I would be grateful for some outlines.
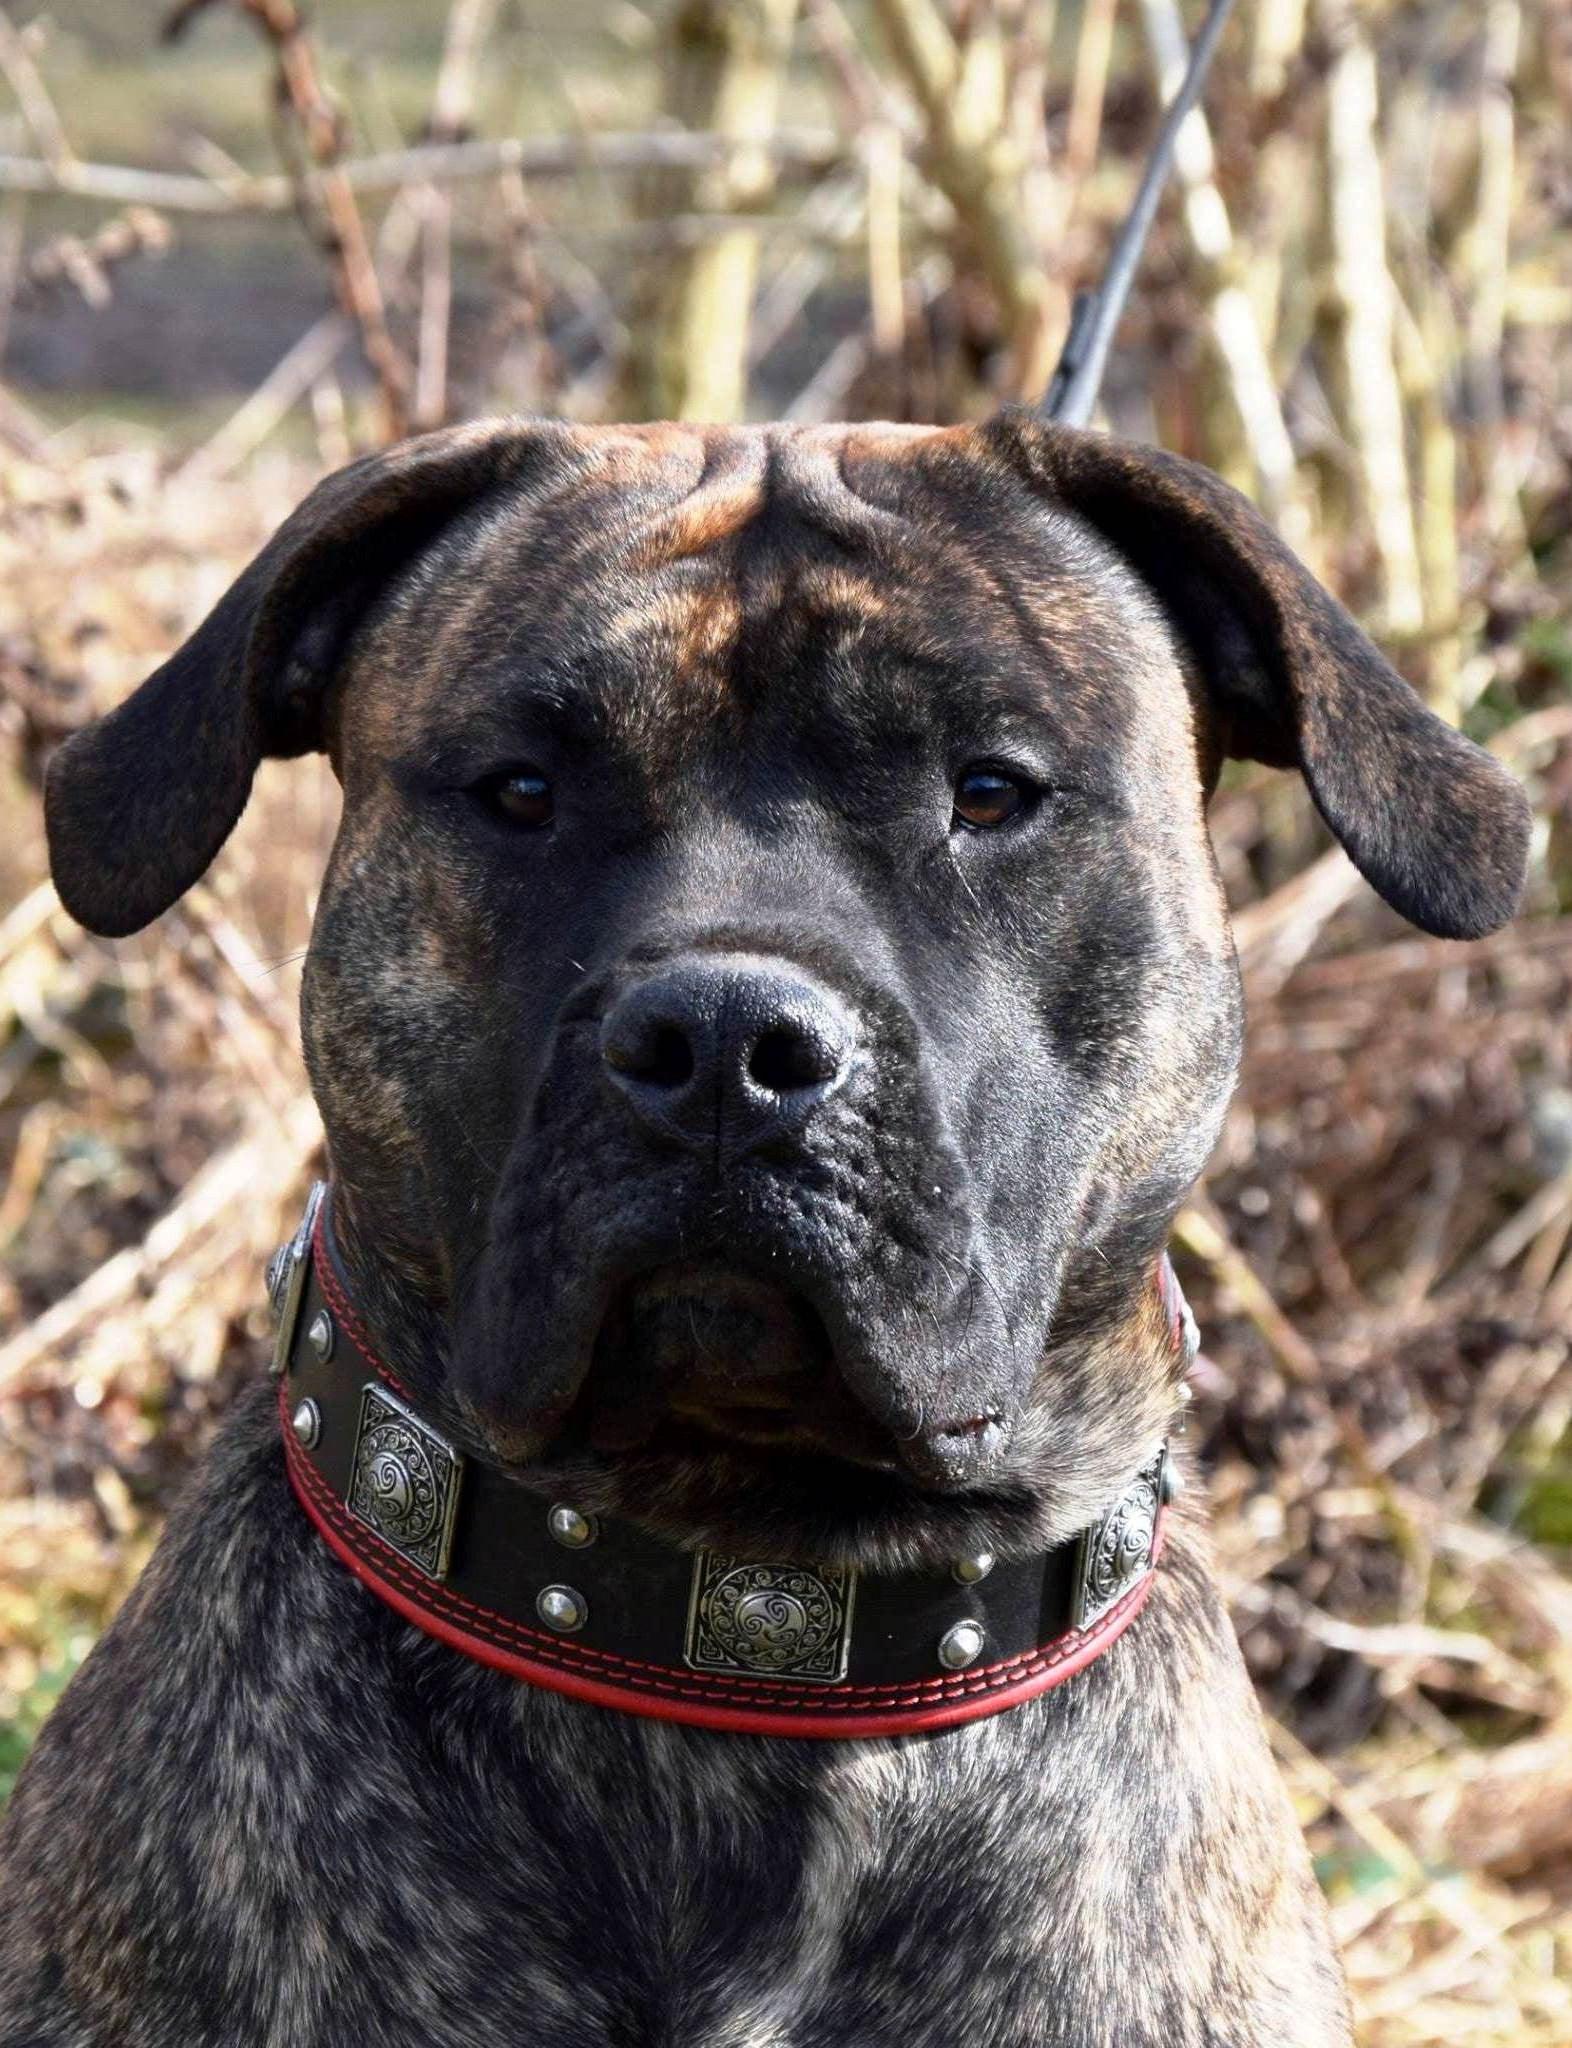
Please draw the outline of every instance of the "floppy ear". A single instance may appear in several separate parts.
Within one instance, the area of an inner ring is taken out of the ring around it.
[[[1469,938],[1494,930],[1514,915],[1524,882],[1531,816],[1520,786],[1491,757],[1430,711],[1335,600],[1318,584],[1244,497],[1200,465],[1148,448],[1048,423],[1025,411],[1009,411],[984,430],[1011,465],[1095,526],[1151,586],[1196,654],[1229,753],[1301,770],[1323,818],[1370,884],[1409,921],[1439,936]]]
[[[322,747],[325,691],[358,623],[379,588],[457,514],[562,449],[564,430],[547,425],[500,422],[435,433],[358,462],[326,479],[303,502],[185,644],[119,707],[63,744],[45,779],[45,814],[54,879],[65,906],[87,929],[112,938],[135,932],[166,909],[206,870],[244,809],[258,762],[265,756],[293,756]]]

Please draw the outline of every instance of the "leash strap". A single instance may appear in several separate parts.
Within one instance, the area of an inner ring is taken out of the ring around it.
[[[1076,293],[1067,337],[1041,408],[1046,417],[1067,425],[1084,426],[1091,416],[1102,383],[1108,355],[1172,164],[1179,130],[1199,98],[1234,0],[1213,0],[1192,50],[1184,77],[1165,114],[1128,216],[1114,243],[1103,280],[1095,290]]]
[[[332,1247],[328,1206],[317,1189],[299,1233],[274,1264],[271,1290],[280,1318],[275,1356],[286,1467],[298,1501],[328,1547],[365,1586],[408,1621],[471,1658],[533,1685],[625,1712],[731,1732],[825,1738],[895,1735],[938,1729],[997,1713],[1064,1682],[1104,1652],[1133,1620],[1151,1591],[1170,1480],[1165,1446],[1093,1528],[1041,1556],[997,1561],[985,1553],[956,1559],[949,1569],[881,1575],[819,1564],[681,1551],[624,1521],[593,1517],[527,1490],[500,1469],[463,1456],[424,1418],[380,1357],[355,1310]]]

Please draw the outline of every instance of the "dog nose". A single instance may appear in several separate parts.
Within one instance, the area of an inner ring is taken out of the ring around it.
[[[802,1127],[844,1081],[858,1037],[853,1016],[841,999],[786,964],[740,954],[688,958],[630,986],[605,1014],[600,1034],[606,1079],[648,1129],[687,1145],[746,1149]]]

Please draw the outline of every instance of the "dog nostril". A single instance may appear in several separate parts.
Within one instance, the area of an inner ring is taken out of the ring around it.
[[[695,1065],[693,1050],[687,1035],[676,1025],[658,1024],[648,1031],[637,1034],[632,1043],[607,1043],[605,1054],[607,1062],[616,1072],[657,1087],[672,1089],[683,1086],[693,1077]]]
[[[661,1138],[695,1146],[720,1143],[730,1151],[753,1149],[797,1131],[850,1072],[857,1046],[857,1020],[839,997],[767,958],[700,954],[623,989],[602,1016],[598,1036],[603,1079],[623,1106]]]
[[[694,1071],[694,1058],[691,1044],[685,1034],[675,1026],[660,1026],[654,1033],[647,1061],[639,1070],[640,1077],[658,1086],[673,1088],[681,1086],[692,1078]]]
[[[785,1094],[830,1080],[838,1070],[839,1063],[828,1047],[807,1034],[787,1029],[778,1029],[764,1032],[753,1046],[748,1061],[748,1076],[761,1087],[775,1094]]]
[[[984,1414],[963,1419],[941,1426],[937,1434],[944,1437],[980,1437],[998,1421],[998,1413],[991,1411]]]

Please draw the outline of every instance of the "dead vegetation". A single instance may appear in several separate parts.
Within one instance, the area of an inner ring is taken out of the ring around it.
[[[1483,10],[1244,0],[1126,321],[1108,395],[1113,423],[1215,463],[1256,497],[1427,693],[1526,778],[1541,822],[1528,906],[1508,932],[1467,947],[1423,940],[1375,906],[1289,780],[1253,770],[1229,781],[1214,814],[1251,1000],[1248,1072],[1205,1190],[1182,1216],[1176,1251],[1205,1333],[1193,1432],[1237,1619],[1345,1941],[1367,2048],[1566,2048],[1572,2033],[1572,655],[1567,127],[1572,41],[1552,0],[1492,0]],[[135,437],[94,415],[50,425],[27,392],[0,391],[0,1258],[0,1779],[145,1556],[165,1504],[237,1384],[258,1369],[262,1269],[316,1160],[294,1024],[295,984],[336,799],[320,763],[274,768],[209,881],[144,937],[107,948],[65,920],[46,882],[35,788],[58,737],[126,692],[198,618],[317,472],[402,423],[506,406],[952,417],[1034,384],[1128,194],[1180,33],[1172,0],[1030,9],[1011,0],[663,4],[648,17],[627,127],[477,134],[471,122],[481,67],[511,59],[509,6],[454,0],[436,59],[426,135],[369,138],[291,5],[234,0],[261,35],[285,144],[282,173],[190,147],[185,168],[82,163],[50,93],[48,40],[0,15],[0,278],[3,309],[75,291],[100,300],[168,240],[296,205],[326,270],[322,312],[265,382],[201,440]],[[466,339],[457,312],[463,275],[481,279],[486,315]],[[189,38],[224,2],[179,10]]]

